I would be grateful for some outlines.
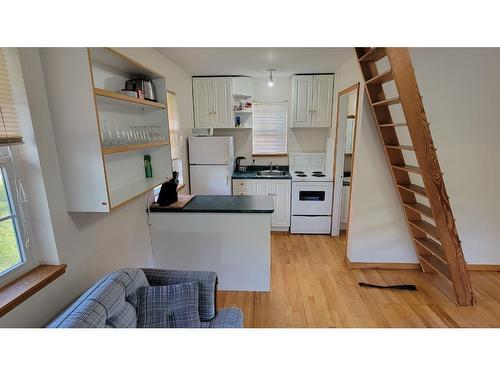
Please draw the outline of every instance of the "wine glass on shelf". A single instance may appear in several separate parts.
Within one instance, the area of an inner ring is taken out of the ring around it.
[[[112,144],[115,145],[120,145],[122,136],[121,138],[120,130],[115,120],[113,120],[113,129],[112,133],[113,135]]]
[[[101,141],[103,146],[110,146],[111,144],[111,136],[110,121],[108,120],[103,120],[101,125],[100,127],[100,131]]]

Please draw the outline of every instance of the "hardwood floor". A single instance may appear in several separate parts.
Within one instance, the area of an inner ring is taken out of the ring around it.
[[[345,249],[345,235],[337,238],[324,235],[291,235],[287,233],[272,233],[272,276],[270,293],[256,292],[218,292],[218,307],[238,306],[244,311],[245,327],[500,327],[500,272],[471,272],[472,283],[477,301],[477,305],[472,307],[458,307],[424,277],[421,272],[416,270],[385,270],[349,269],[344,261]],[[393,283],[416,284],[418,291],[398,291],[362,288],[357,285],[361,282],[389,284]]]

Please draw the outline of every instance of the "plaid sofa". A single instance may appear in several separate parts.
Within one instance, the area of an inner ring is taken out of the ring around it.
[[[216,311],[216,296],[217,276],[215,272],[193,271],[180,271],[156,269],[145,269],[129,268],[116,271],[102,278],[89,289],[46,327],[55,328],[135,328],[137,324],[137,291],[140,287],[177,284],[196,280],[199,284],[199,312],[202,328],[243,328],[243,316],[240,309],[234,307],[226,308]]]

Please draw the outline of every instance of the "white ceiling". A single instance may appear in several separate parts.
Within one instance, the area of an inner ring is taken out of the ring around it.
[[[289,75],[299,73],[330,73],[335,71],[353,55],[353,48],[157,48],[161,53],[193,75],[247,75],[253,77],[262,77],[268,75],[265,70],[271,68],[276,69],[275,75]]]

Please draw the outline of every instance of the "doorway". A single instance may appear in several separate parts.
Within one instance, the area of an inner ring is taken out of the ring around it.
[[[351,183],[351,178],[353,170],[355,146],[355,140],[358,112],[359,90],[359,82],[339,92],[337,102],[337,119],[335,145],[334,180],[333,208],[332,219],[332,236],[338,236],[341,230],[347,230],[349,225],[350,211]]]

